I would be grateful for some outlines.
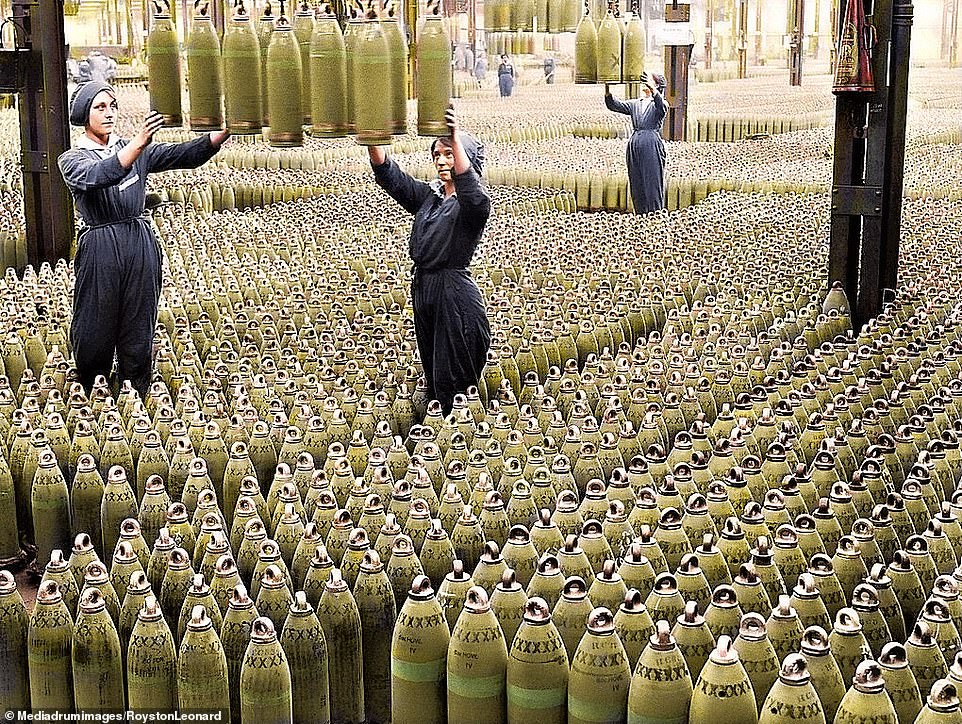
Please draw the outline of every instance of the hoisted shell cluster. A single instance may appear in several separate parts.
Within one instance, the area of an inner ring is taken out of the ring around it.
[[[185,48],[187,68],[190,128],[196,131],[217,129],[226,124],[234,134],[260,134],[265,127],[272,147],[301,146],[305,125],[317,137],[334,138],[353,132],[361,145],[388,145],[392,135],[407,134],[407,44],[393,3],[380,13],[372,1],[367,8],[351,7],[353,15],[344,33],[329,5],[318,15],[303,1],[291,22],[283,15],[275,18],[268,2],[256,31],[242,1],[236,4],[221,46],[205,0],[198,0]],[[418,31],[418,132],[424,135],[445,135],[444,113],[452,93],[449,38],[438,3],[432,6]],[[181,125],[180,61],[175,29],[164,0],[155,1],[154,22],[147,39],[148,77],[152,106],[164,116],[166,126]]]
[[[627,12],[625,19],[616,16],[609,10],[595,20],[590,13],[585,13],[578,24],[575,41],[575,82],[580,84],[603,83],[636,83],[642,79],[646,49],[644,28],[636,15]]]
[[[580,6],[579,0],[494,0],[484,3],[484,27],[488,34],[495,33],[512,33],[523,32],[552,33],[574,32],[578,21]]]

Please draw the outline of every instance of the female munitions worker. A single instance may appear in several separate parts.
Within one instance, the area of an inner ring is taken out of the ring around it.
[[[483,147],[471,136],[458,130],[454,108],[449,108],[445,117],[450,135],[433,141],[431,153],[439,178],[429,183],[416,180],[399,168],[382,147],[369,146],[370,159],[377,183],[414,217],[409,243],[409,253],[414,263],[412,296],[417,344],[428,387],[429,399],[439,400],[445,417],[450,412],[455,394],[462,392],[480,380],[490,342],[490,329],[480,291],[467,269],[490,215],[490,198],[481,186],[480,177],[483,167]]]
[[[74,305],[71,338],[79,380],[89,392],[98,374],[109,378],[116,350],[120,380],[129,380],[143,398],[151,378],[151,350],[161,290],[162,252],[144,210],[147,173],[180,168],[197,168],[215,155],[230,133],[226,129],[206,134],[184,144],[152,143],[153,134],[162,127],[163,118],[154,111],[148,114],[138,133],[130,140],[120,138],[113,132],[118,108],[115,91],[106,83],[91,82],[77,88],[70,105],[70,123],[86,129],[76,146],[60,156],[58,164],[84,223],[79,233],[75,263]]]

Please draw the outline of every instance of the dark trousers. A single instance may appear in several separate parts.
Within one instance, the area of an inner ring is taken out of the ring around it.
[[[84,234],[79,244],[75,262],[74,312],[71,327],[71,339],[80,382],[89,392],[98,374],[109,378],[116,353],[120,380],[129,380],[144,398],[150,381],[153,338],[161,289],[161,249],[145,221],[132,221],[92,229]]]
[[[432,271],[417,271],[412,289],[416,337],[428,388],[429,399],[436,399],[440,402],[445,416],[450,413],[455,395],[466,391],[469,386],[477,384],[483,371],[490,342],[490,329],[479,290],[466,269],[443,269]]]

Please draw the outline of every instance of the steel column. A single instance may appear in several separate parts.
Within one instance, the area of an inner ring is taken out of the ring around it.
[[[738,11],[737,54],[738,66],[738,78],[742,79],[747,78],[748,7],[748,0],[739,0]]]
[[[22,29],[29,52],[25,86],[20,98],[19,115],[21,136],[26,232],[27,263],[36,266],[45,261],[52,263],[68,256],[74,233],[72,202],[57,165],[57,159],[69,146],[69,133],[65,67],[67,57],[65,43],[62,1],[58,0],[13,0],[13,21]]]
[[[874,26],[877,40],[871,60],[876,91],[870,93],[843,93],[838,95],[836,105],[835,150],[831,215],[831,243],[829,261],[829,282],[842,281],[852,309],[853,324],[856,330],[879,313],[896,290],[901,218],[911,28],[915,9],[909,0],[892,0],[865,0],[866,22]],[[844,9],[835,20],[840,23],[845,16]]]
[[[791,30],[791,35],[789,59],[790,85],[795,86],[802,86],[803,62],[805,7],[804,0],[792,0],[793,16],[793,26]]]
[[[665,45],[665,73],[668,85],[664,99],[669,105],[667,121],[663,130],[663,135],[666,140],[684,141],[687,137],[687,117],[689,64],[691,56],[691,45]],[[666,5],[665,14],[665,21],[669,23],[690,23],[690,4],[674,1]]]

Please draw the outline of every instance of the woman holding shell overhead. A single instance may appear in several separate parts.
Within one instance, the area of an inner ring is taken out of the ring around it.
[[[480,290],[472,278],[468,266],[479,243],[491,210],[491,201],[481,184],[484,155],[483,146],[469,134],[460,131],[453,107],[449,107],[445,117],[449,135],[434,140],[430,152],[439,178],[429,183],[418,181],[400,169],[381,146],[368,146],[376,182],[414,218],[409,244],[409,253],[414,263],[412,293],[417,344],[427,383],[429,399],[438,399],[446,416],[450,412],[455,394],[462,392],[480,380],[490,342],[490,328]]]
[[[605,84],[605,104],[609,110],[631,116],[634,131],[628,142],[626,154],[630,191],[635,213],[642,214],[666,208],[666,196],[665,167],[667,155],[661,131],[668,109],[663,96],[666,85],[664,76],[645,73],[642,77],[642,97],[637,100],[619,100],[613,97],[607,84]]]

